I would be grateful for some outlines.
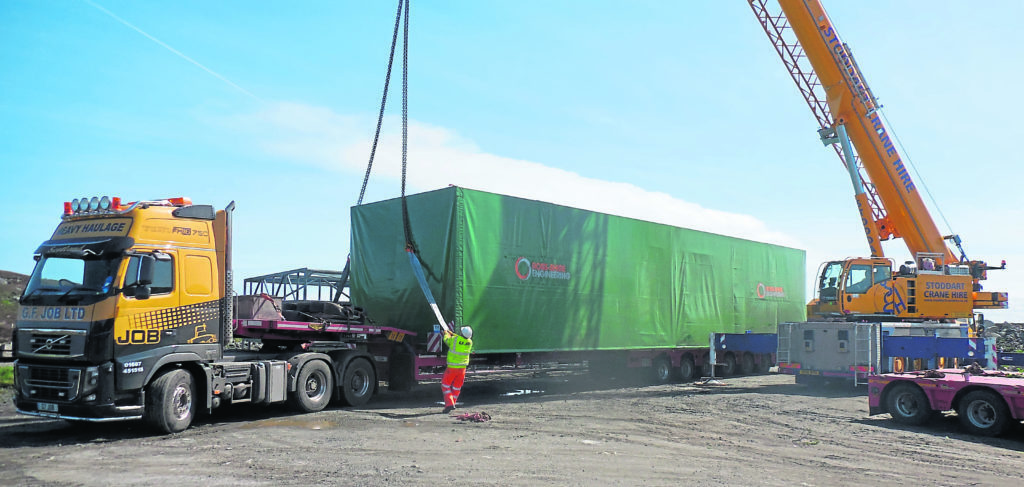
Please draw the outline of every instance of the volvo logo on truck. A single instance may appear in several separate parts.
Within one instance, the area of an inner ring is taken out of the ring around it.
[[[514,269],[517,277],[521,280],[529,280],[530,278],[547,279],[568,280],[572,277],[564,264],[554,264],[542,262],[532,262],[525,257],[518,257],[515,261]]]

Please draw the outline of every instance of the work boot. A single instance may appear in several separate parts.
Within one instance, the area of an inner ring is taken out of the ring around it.
[[[453,410],[456,408],[453,406],[445,406],[443,409],[442,413],[444,414],[448,414]]]

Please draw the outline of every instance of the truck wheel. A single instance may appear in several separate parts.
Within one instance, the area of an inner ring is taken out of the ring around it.
[[[342,398],[345,404],[349,406],[360,406],[366,404],[370,399],[373,393],[376,380],[375,373],[372,367],[365,359],[358,358],[351,361],[345,369],[343,380],[341,386]]]
[[[905,383],[896,385],[886,394],[886,407],[893,420],[901,424],[914,425],[921,425],[930,418],[933,412],[925,394],[920,388],[915,385]]]
[[[166,433],[174,433],[182,431],[189,427],[194,417],[195,409],[195,389],[191,374],[185,370],[177,369],[166,373],[149,384],[146,389],[146,401],[144,415],[146,421],[161,432]]]
[[[304,413],[316,412],[324,409],[330,401],[333,388],[333,381],[330,369],[323,360],[313,360],[306,363],[300,371],[296,379],[296,390],[288,398],[288,404],[293,410]]]
[[[652,363],[652,372],[651,376],[657,384],[664,384],[670,382],[673,377],[673,372],[670,361],[665,357],[659,357]]]
[[[736,358],[734,354],[730,352],[726,354],[723,360],[723,364],[721,368],[722,376],[727,377],[735,375],[738,369],[737,364]]]
[[[693,379],[696,372],[696,368],[694,360],[692,356],[688,354],[682,356],[680,361],[679,374],[681,380],[686,381]]]
[[[772,353],[760,354],[760,363],[756,366],[756,370],[760,373],[768,373],[773,364]]]
[[[959,421],[964,428],[973,434],[985,436],[997,436],[1005,430],[1009,420],[1009,411],[1003,399],[996,393],[986,390],[976,390],[965,395],[960,401],[957,409]]]
[[[746,352],[742,355],[740,362],[740,375],[749,375],[755,373],[755,362],[753,354]]]

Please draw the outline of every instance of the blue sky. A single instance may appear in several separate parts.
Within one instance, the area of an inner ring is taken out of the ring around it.
[[[745,1],[666,2],[480,2],[466,1],[412,3],[410,54],[410,192],[452,184],[600,210],[807,249],[809,273],[823,260],[868,254],[844,167],[817,139],[816,124]],[[357,198],[373,132],[397,2],[177,2],[0,0],[0,204],[0,269],[29,273],[33,249],[52,232],[64,202],[78,196],[113,195],[129,200],[185,195],[219,207],[236,200],[236,267],[242,277],[298,267],[341,268],[348,250],[348,208]],[[964,2],[871,1],[825,3],[844,41],[850,44],[890,123],[935,201],[925,197],[942,231],[960,233],[970,258],[1008,262],[1008,270],[991,273],[985,289],[1011,292],[1011,310],[986,313],[988,319],[1024,321],[1024,271],[1021,139],[1024,103],[1019,95],[1022,3],[1015,1]],[[399,91],[393,90],[368,201],[398,196]],[[907,252],[900,241],[885,246],[888,255],[903,261]]]

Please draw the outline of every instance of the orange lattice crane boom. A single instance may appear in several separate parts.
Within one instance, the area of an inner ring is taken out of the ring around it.
[[[829,262],[822,265],[816,297],[808,306],[808,315],[814,317],[842,316],[849,318],[874,317],[900,319],[950,319],[972,317],[975,309],[1007,308],[1007,293],[982,291],[980,281],[987,277],[987,270],[1005,268],[967,259],[957,235],[943,236],[929,212],[879,111],[879,106],[849,48],[840,38],[819,0],[777,0],[783,13],[771,15],[764,0],[747,0],[818,120],[823,142],[834,147],[847,169],[855,190],[856,200],[872,257]],[[915,260],[895,270],[891,260],[885,258],[880,241],[901,237]],[[959,255],[946,244],[946,240],[954,242]]]
[[[818,0],[779,0],[780,5],[819,79],[826,94],[826,101],[836,124],[844,125],[865,170],[883,202],[888,214],[888,225],[892,235],[903,238],[911,254],[915,255],[921,252],[945,254],[946,262],[954,262],[960,259],[948,248],[926,207],[903,160],[881,118],[875,99],[846,44],[841,41],[834,26]]]

